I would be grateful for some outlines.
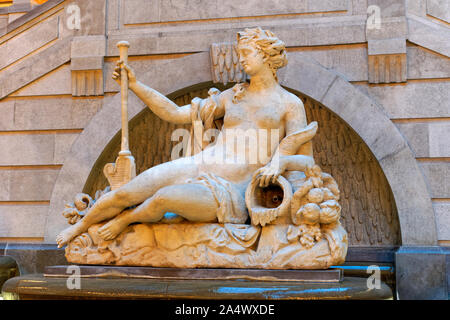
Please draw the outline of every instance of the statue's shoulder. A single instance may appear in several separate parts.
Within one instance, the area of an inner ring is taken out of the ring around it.
[[[296,95],[288,91],[282,87],[280,85],[279,92],[282,102],[282,104],[284,107],[285,112],[290,113],[298,114],[299,113],[303,113],[304,111],[304,105],[301,99]]]
[[[287,103],[296,106],[303,107],[303,103],[301,99],[296,95],[288,91],[282,87],[280,87],[280,90],[282,97],[286,102]]]

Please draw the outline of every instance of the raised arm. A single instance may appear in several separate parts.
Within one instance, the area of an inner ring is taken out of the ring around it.
[[[190,114],[191,104],[180,107],[162,94],[136,80],[135,72],[127,65],[119,61],[117,64],[114,72],[112,78],[120,84],[120,70],[123,66],[128,73],[129,87],[157,116],[166,121],[178,124],[185,124],[191,122]]]

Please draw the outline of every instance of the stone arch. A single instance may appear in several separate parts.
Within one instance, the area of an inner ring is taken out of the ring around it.
[[[381,107],[339,75],[325,68],[310,58],[301,53],[294,53],[289,56],[289,66],[279,73],[280,84],[299,92],[322,104],[342,119],[361,137],[379,163],[388,181],[394,196],[400,222],[402,245],[433,245],[437,243],[435,219],[426,184],[414,157],[407,143]],[[47,221],[46,242],[53,242],[57,233],[65,227],[66,223],[60,214],[65,202],[72,201],[74,195],[82,190],[91,170],[104,149],[120,129],[120,94],[117,94],[96,114],[74,143],[71,150],[64,163],[54,187]],[[166,95],[199,84],[211,81],[209,54],[205,52],[187,56],[176,60],[155,65],[139,78],[145,83]],[[146,106],[131,93],[129,107],[129,115],[132,119]],[[154,77],[155,74],[164,74],[164,77]],[[367,117],[370,113],[369,122]]]

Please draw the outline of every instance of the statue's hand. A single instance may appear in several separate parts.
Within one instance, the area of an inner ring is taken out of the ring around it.
[[[257,170],[253,176],[253,180],[259,180],[259,187],[267,187],[270,182],[275,183],[279,176],[285,172],[287,163],[284,161],[283,157],[279,157],[279,161],[272,161],[265,166]]]
[[[128,75],[128,79],[129,87],[136,83],[136,77],[134,72],[131,68],[131,67],[124,63],[120,59],[116,64],[115,70],[114,71],[112,77],[120,86],[121,82],[121,72],[122,68],[126,70]]]

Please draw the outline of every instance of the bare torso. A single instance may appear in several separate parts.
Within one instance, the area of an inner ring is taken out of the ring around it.
[[[248,92],[236,103],[232,102],[233,94],[232,88],[223,92],[224,122],[222,130],[217,138],[217,143],[193,157],[198,161],[200,173],[212,173],[245,188],[255,171],[268,163],[271,159],[280,141],[286,134],[286,125],[288,105],[296,104],[298,108],[302,108],[301,101],[278,85],[275,89],[262,95]],[[306,126],[306,119],[302,119],[303,125]]]

